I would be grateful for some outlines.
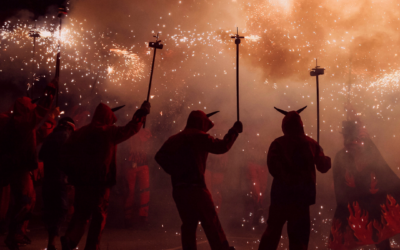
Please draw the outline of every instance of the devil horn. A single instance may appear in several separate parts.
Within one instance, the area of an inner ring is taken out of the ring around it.
[[[110,109],[114,112],[117,111],[122,108],[126,106],[124,105],[120,106]]]
[[[288,113],[288,112],[275,107],[274,107],[277,111],[285,115],[289,114]]]
[[[297,111],[298,115],[299,114],[306,108],[308,107],[306,106],[302,108],[298,110]]]
[[[207,117],[210,117],[219,112],[220,111],[216,111],[211,113],[206,114]]]

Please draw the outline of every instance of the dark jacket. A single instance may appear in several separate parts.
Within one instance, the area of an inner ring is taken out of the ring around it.
[[[302,122],[300,116],[297,112],[292,111],[285,116],[282,123],[282,128],[284,135],[274,140],[270,146],[267,158],[267,163],[270,174],[274,177],[271,190],[271,204],[286,205],[310,205],[315,204],[316,194],[316,177],[315,164],[319,172],[326,173],[331,167],[331,159],[324,155],[322,148],[318,145],[316,141],[305,135]]]
[[[15,170],[23,170],[30,171],[36,169],[38,165],[36,147],[36,127],[42,122],[48,111],[48,107],[32,104],[30,98],[26,97],[22,97],[17,99],[14,105],[13,112],[0,132],[0,162],[1,166],[0,167],[11,168]]]
[[[181,132],[170,137],[164,144],[155,156],[156,161],[160,164],[167,173],[171,175],[173,187],[186,186],[194,186],[205,187],[204,173],[205,173],[207,157],[209,153],[218,154],[226,153],[231,148],[237,137],[238,133],[232,129],[224,136],[223,140],[217,139],[206,133],[215,125],[209,119],[203,111],[192,111],[189,116],[185,129]]]
[[[62,171],[61,166],[61,151],[63,146],[69,137],[70,133],[66,127],[56,127],[52,133],[46,138],[39,152],[39,158],[44,164],[44,182],[49,183],[65,183],[66,176],[64,172]]]
[[[107,105],[100,103],[96,109],[91,123],[81,128],[72,134],[65,145],[65,160],[66,164],[64,168],[71,184],[79,186],[89,186],[110,187],[116,184],[116,152],[118,144],[128,139],[139,131],[144,122],[145,116],[139,119],[134,114],[133,118],[127,125],[119,127],[114,125],[117,119],[113,112]]]

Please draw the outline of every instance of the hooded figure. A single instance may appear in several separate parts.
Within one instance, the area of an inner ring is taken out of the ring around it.
[[[61,169],[61,151],[63,146],[69,137],[73,133],[75,126],[74,122],[70,117],[65,117],[59,120],[58,125],[53,131],[45,140],[39,153],[39,159],[43,161],[44,169],[44,174],[42,191],[44,211],[43,216],[44,221],[47,227],[48,235],[49,237],[47,249],[52,250],[56,249],[55,246],[55,239],[59,234],[59,228],[63,221],[68,210],[66,174]]]
[[[337,205],[332,223],[331,232],[328,245],[331,249],[338,250],[347,250],[367,245],[375,244],[377,249],[382,250],[386,250],[390,249],[390,245],[389,238],[394,236],[400,233],[400,216],[398,212],[397,213],[400,200],[400,180],[398,177],[388,165],[371,139],[359,121],[355,120],[351,121],[343,121],[342,132],[344,140],[344,148],[337,153],[334,160],[333,169],[334,187]]]
[[[0,133],[0,167],[1,171],[0,180],[3,186],[10,183],[11,193],[14,197],[15,203],[13,210],[12,218],[9,227],[9,233],[5,241],[8,248],[14,250],[19,249],[18,243],[30,243],[30,239],[26,235],[24,231],[24,222],[28,220],[30,214],[33,209],[35,198],[35,192],[30,174],[30,172],[34,170],[38,167],[38,163],[36,149],[36,129],[41,123],[47,115],[52,103],[55,92],[54,84],[50,83],[46,88],[44,94],[37,104],[33,104],[31,99],[27,97],[18,98],[14,105],[13,111]]]
[[[150,104],[145,101],[139,110],[137,110],[132,119],[127,125],[120,127],[113,124],[118,120],[110,107],[102,103],[97,106],[91,123],[81,128],[72,134],[65,145],[65,164],[64,169],[68,177],[68,182],[75,186],[75,212],[64,237],[61,237],[61,242],[64,250],[75,249],[84,233],[84,229],[91,216],[92,219],[88,233],[85,250],[94,250],[99,249],[101,234],[106,222],[107,211],[110,188],[116,184],[116,152],[118,144],[128,139],[139,131],[147,115],[150,111]]]
[[[218,218],[211,195],[206,186],[204,175],[206,168],[207,157],[209,153],[218,154],[226,153],[231,148],[237,137],[242,131],[242,124],[238,120],[225,136],[223,140],[217,139],[207,133],[214,125],[205,113],[201,111],[192,111],[189,116],[185,129],[181,132],[169,138],[155,156],[155,159],[166,172],[171,175],[173,190],[173,197],[177,207],[182,223],[181,229],[182,237],[182,246],[183,250],[190,250],[197,249],[196,242],[196,229],[200,221],[206,235],[212,250],[222,250],[233,249],[229,245]]]
[[[128,142],[129,152],[125,153],[123,158],[125,159],[122,170],[122,174],[123,182],[127,188],[127,193],[125,197],[124,208],[124,221],[126,229],[134,226],[143,227],[147,225],[150,196],[150,185],[148,161],[148,156],[150,143],[149,140],[152,136],[150,130],[145,128],[140,130],[137,136],[131,138]],[[138,211],[136,213],[135,190],[139,197]],[[139,220],[135,223],[136,216]]]
[[[274,140],[270,146],[267,158],[267,163],[269,171],[273,178],[271,190],[271,202],[267,224],[267,228],[262,237],[259,248],[260,250],[269,249],[276,249],[279,243],[282,229],[287,220],[288,223],[289,249],[292,250],[296,249],[307,250],[310,231],[310,223],[309,206],[315,204],[316,192],[316,174],[315,167],[322,173],[326,173],[331,167],[331,159],[324,155],[323,151],[316,141],[305,135],[301,118],[299,114],[303,110],[287,112],[276,109],[285,115],[282,122],[282,128],[284,135]]]

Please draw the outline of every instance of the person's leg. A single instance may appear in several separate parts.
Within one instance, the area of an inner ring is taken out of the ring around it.
[[[24,238],[25,233],[24,222],[28,219],[34,203],[35,198],[34,196],[33,183],[29,171],[19,171],[14,173],[10,180],[10,188],[12,193],[14,197],[15,203],[12,216],[9,227],[9,233],[6,239],[6,244],[10,246],[15,245],[14,243],[23,243],[25,239]]]
[[[287,228],[289,240],[289,250],[307,250],[309,241],[310,233],[310,219],[309,206],[302,207],[296,207],[292,209],[289,216]]]
[[[257,249],[262,250],[273,250],[277,249],[279,242],[281,237],[282,229],[287,219],[286,210],[288,208],[284,207],[275,205],[271,205],[269,209],[269,214],[267,222],[267,227],[264,233],[261,238],[259,248]]]
[[[375,244],[376,248],[379,250],[389,250],[391,249],[390,240],[391,239],[387,239],[377,244]]]
[[[10,198],[10,185],[6,185],[8,186],[1,187],[0,190],[0,234],[6,231],[6,216],[9,208]]]
[[[44,182],[42,187],[43,209],[43,219],[46,225],[47,230],[48,234],[48,249],[55,249],[55,242],[59,235],[59,229],[60,225],[64,222],[68,209],[67,192],[67,186],[62,183],[51,184]]]
[[[177,207],[182,223],[181,229],[181,233],[182,249],[185,250],[197,250],[196,237],[196,232],[199,219],[198,218],[197,212],[195,208],[196,205],[192,203],[193,195],[190,191],[183,188],[179,189],[174,188],[173,193],[173,197]]]
[[[209,242],[210,246],[212,250],[220,250],[229,249],[229,245],[225,234],[220,223],[211,194],[206,188],[203,189],[197,188],[195,197],[196,201],[196,207],[197,207],[201,223],[202,226]]]
[[[124,205],[124,215],[125,227],[131,227],[133,224],[134,210],[135,192],[135,188],[137,176],[137,168],[130,168],[125,172],[125,176],[128,187],[128,191]]]
[[[220,211],[222,203],[222,193],[221,195],[222,186],[224,178],[224,173],[219,172],[215,172],[211,174],[213,175],[212,176],[213,190],[211,191],[213,200],[214,202],[217,213]]]
[[[149,204],[150,199],[149,180],[149,170],[147,165],[143,166],[138,167],[138,181],[140,196],[140,201],[139,216],[141,221],[139,222],[143,223],[146,223],[148,218]]]
[[[94,198],[93,195],[93,191],[87,188],[83,187],[75,187],[75,210],[64,237],[61,237],[62,244],[63,246],[63,250],[68,249],[73,249],[77,246],[83,235],[93,210],[93,203]]]
[[[89,229],[86,243],[85,250],[100,250],[100,243],[102,232],[105,227],[109,202],[110,188],[102,188],[98,190],[92,195],[96,195],[97,203],[93,210],[91,223]]]

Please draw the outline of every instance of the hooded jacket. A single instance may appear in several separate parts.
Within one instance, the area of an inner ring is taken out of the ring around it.
[[[134,114],[133,118],[127,125],[119,127],[114,125],[117,120],[116,116],[107,105],[100,103],[96,109],[91,123],[83,127],[76,131],[70,136],[65,145],[65,162],[64,169],[68,176],[70,183],[77,186],[89,186],[110,187],[116,184],[116,152],[118,144],[128,139],[139,131],[144,121],[145,117],[139,119]]]
[[[17,99],[14,105],[13,112],[8,118],[4,117],[3,126],[0,132],[0,166],[14,170],[23,170],[30,171],[36,169],[38,165],[36,150],[36,128],[43,120],[48,112],[48,108],[40,105],[32,104],[30,98],[26,97],[22,97]],[[48,103],[49,107],[52,103]]]
[[[218,154],[226,153],[231,148],[237,137],[238,133],[231,128],[222,140],[213,137],[207,133],[214,125],[204,112],[200,111],[192,111],[189,115],[185,129],[181,132],[170,137],[156,154],[155,159],[166,172],[171,175],[172,183],[173,187],[179,187],[192,186],[205,187],[204,173],[205,173],[207,157],[209,153]]]
[[[269,171],[274,178],[271,190],[271,204],[290,205],[310,205],[315,204],[316,192],[316,177],[315,164],[319,172],[326,173],[331,167],[331,159],[324,154],[322,149],[315,140],[305,135],[301,118],[299,114],[295,111],[290,111],[284,118],[282,122],[282,128],[284,135],[274,140],[270,146],[267,158],[267,163]]]

